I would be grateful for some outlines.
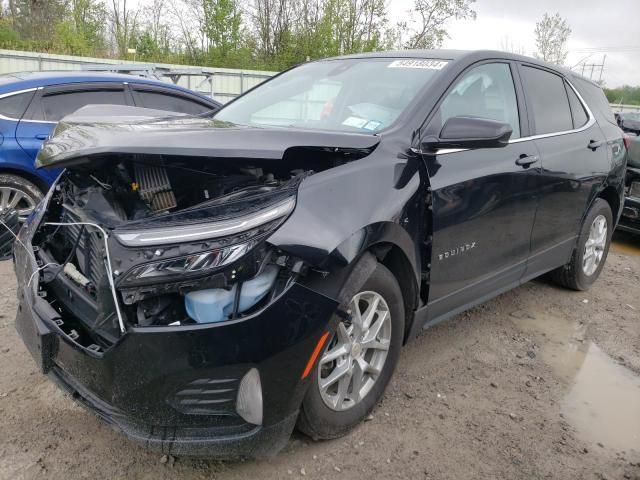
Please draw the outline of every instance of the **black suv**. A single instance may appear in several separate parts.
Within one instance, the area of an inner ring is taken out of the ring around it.
[[[224,457],[261,455],[281,449],[295,425],[315,439],[341,436],[368,415],[380,399],[395,369],[402,345],[428,327],[549,271],[566,288],[587,290],[601,273],[621,210],[626,159],[623,137],[601,89],[589,80],[534,59],[498,52],[407,51],[343,57],[308,63],[280,74],[223,107],[213,118],[169,118],[157,112],[127,107],[86,107],[63,120],[37,157],[40,168],[67,168],[19,233],[21,244],[14,249],[19,301],[17,328],[41,369],[75,398],[137,442],[166,452]]]

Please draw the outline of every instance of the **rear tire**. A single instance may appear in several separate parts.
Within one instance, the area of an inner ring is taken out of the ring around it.
[[[587,290],[595,282],[603,268],[607,257],[613,231],[613,216],[609,204],[601,198],[597,198],[589,210],[583,223],[576,247],[569,263],[553,271],[551,276],[555,282],[567,288],[580,291]],[[605,232],[598,231],[604,221]]]
[[[395,276],[383,265],[377,264],[376,268],[344,309],[351,312],[350,319],[340,321],[336,330],[324,349],[316,366],[311,374],[311,384],[303,401],[297,425],[298,429],[315,440],[336,438],[344,435],[360,423],[369,415],[381,398],[398,362],[404,334],[404,304],[401,290]],[[326,384],[332,373],[339,369],[339,365],[352,370],[351,374],[346,374],[329,387],[321,388],[321,383]],[[325,361],[342,347],[345,354],[333,361]],[[339,401],[341,394],[341,380],[346,382],[344,401]],[[356,310],[362,313],[362,329],[356,318]],[[368,322],[366,312],[376,310]]]
[[[34,184],[30,181],[20,176],[12,174],[0,174],[0,211],[9,210],[14,209],[18,211],[20,223],[23,223],[29,215],[42,199],[43,195],[42,191]]]

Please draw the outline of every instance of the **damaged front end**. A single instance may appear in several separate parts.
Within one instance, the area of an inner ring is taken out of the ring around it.
[[[319,337],[327,330],[338,301],[308,286],[327,273],[310,269],[304,261],[269,243],[269,238],[295,210],[299,185],[308,177],[367,154],[376,142],[359,140],[355,146],[314,146],[281,136],[281,144],[264,150],[232,148],[208,149],[216,156],[204,156],[201,146],[181,155],[172,148],[174,131],[163,134],[155,153],[145,153],[134,143],[136,128],[108,128],[108,135],[122,135],[119,143],[126,146],[113,152],[78,147],[78,143],[96,144],[92,135],[105,130],[105,126],[71,127],[63,125],[38,158],[44,164],[67,167],[18,235],[22,246],[14,252],[20,306],[16,321],[17,329],[43,371],[81,402],[131,438],[150,448],[177,453],[223,457],[256,456],[281,449],[293,428],[304,391],[300,376]],[[262,134],[238,129],[232,135],[251,143],[247,136]],[[224,156],[224,151],[244,152],[234,157]],[[191,136],[194,126],[184,127]]]
[[[229,320],[260,306],[263,299],[272,298],[282,291],[290,277],[290,260],[266,246],[264,239],[282,223],[295,207],[296,188],[308,172],[265,173],[259,166],[207,168],[207,159],[156,158],[136,156],[132,158],[102,160],[67,170],[56,183],[41,224],[33,239],[39,263],[45,265],[39,285],[41,293],[55,300],[55,307],[68,318],[76,320],[68,326],[82,336],[86,347],[99,351],[115,342],[128,326],[173,326]]]

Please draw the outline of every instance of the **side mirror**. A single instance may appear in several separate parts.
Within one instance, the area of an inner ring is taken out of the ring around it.
[[[485,118],[468,116],[456,116],[448,119],[445,123],[440,133],[438,138],[431,137],[427,138],[423,141],[423,147],[429,150],[434,150],[446,148],[462,148],[467,149],[490,148],[501,148],[507,145],[513,131],[509,124]]]

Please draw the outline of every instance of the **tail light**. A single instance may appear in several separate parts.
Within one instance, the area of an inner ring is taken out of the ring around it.
[[[626,149],[629,150],[631,144],[631,140],[628,134],[624,133],[623,136],[623,141]]]

